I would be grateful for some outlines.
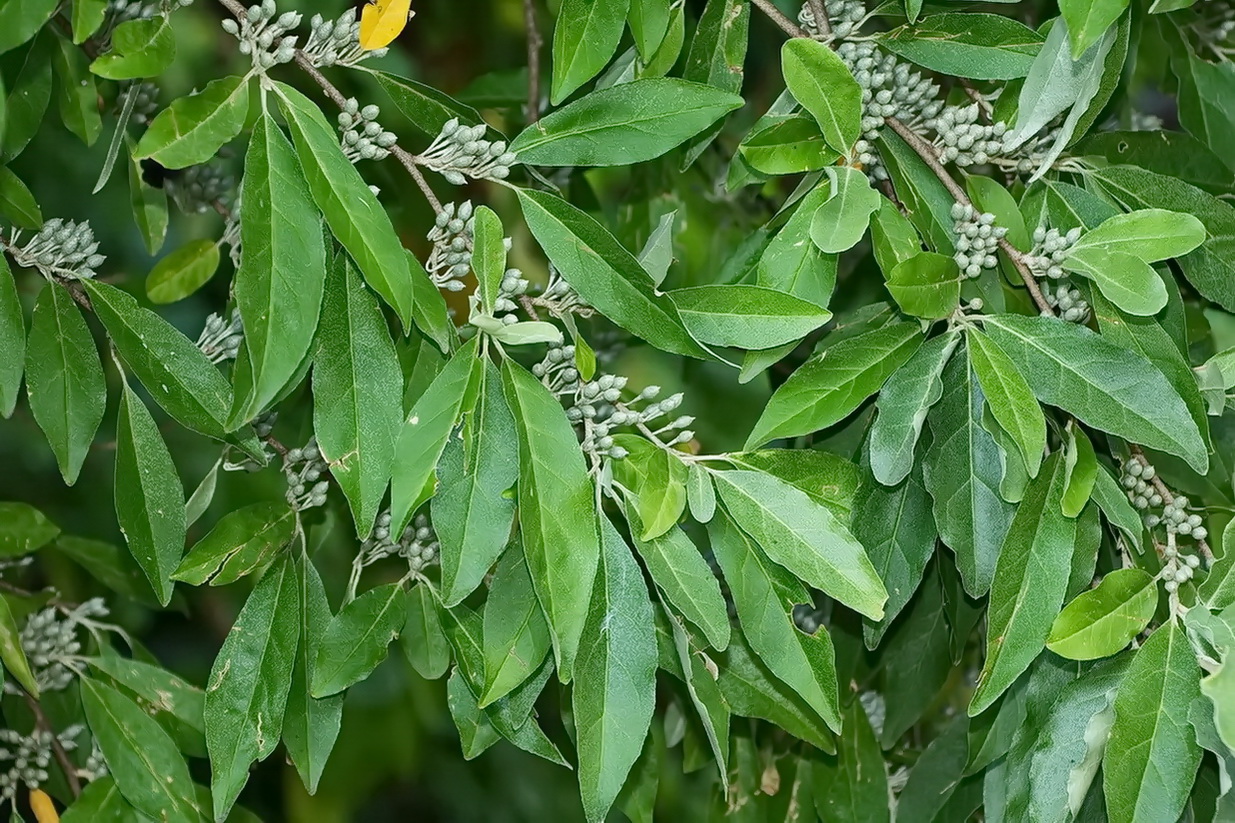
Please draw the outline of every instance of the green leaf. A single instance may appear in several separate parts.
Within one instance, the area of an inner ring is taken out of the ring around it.
[[[37,680],[32,671],[21,642],[21,634],[7,599],[0,597],[0,662],[3,662],[4,669],[15,678],[31,697],[39,699],[40,691]]]
[[[218,440],[226,436],[225,423],[231,400],[231,390],[223,376],[195,344],[153,311],[140,307],[130,294],[96,280],[86,280],[84,284],[89,294],[96,314],[106,328],[112,343],[128,369],[132,371],[159,405],[180,424]]]
[[[503,555],[494,572],[483,614],[484,687],[478,699],[482,708],[507,695],[534,674],[550,651],[551,642],[547,623],[536,596],[525,558],[521,550],[513,548]]]
[[[755,130],[745,138],[739,148],[741,156],[756,170],[769,175],[787,175],[822,169],[839,159],[838,153],[826,144],[821,130],[814,118],[801,114],[770,117],[768,124]]]
[[[73,42],[80,45],[96,33],[103,23],[107,9],[107,0],[73,0],[72,24]]]
[[[299,586],[294,561],[289,556],[269,569],[250,594],[212,666],[206,690],[205,707],[206,742],[210,754],[214,819],[223,821],[247,781],[250,764],[268,757],[279,743],[294,667],[301,620]]]
[[[1141,551],[1142,532],[1144,528],[1141,516],[1128,500],[1124,492],[1115,479],[1107,471],[1100,469],[1096,475],[1091,497],[1099,506],[1103,514],[1111,525],[1118,529],[1137,551]]]
[[[5,257],[0,254],[0,349],[9,354],[0,360],[0,417],[7,418],[12,415],[18,399],[24,370],[27,341],[26,327],[22,306],[14,278]]]
[[[368,537],[391,476],[402,411],[402,388],[397,378],[400,372],[394,347],[380,307],[358,278],[351,263],[339,255],[328,273],[313,369],[313,427],[323,456],[329,462],[331,474],[347,497],[360,538]]]
[[[971,366],[995,420],[1016,444],[1030,477],[1036,477],[1046,445],[1046,422],[1040,406],[1024,376],[1011,359],[992,339],[975,328],[965,331]]]
[[[7,162],[21,153],[42,123],[51,97],[53,81],[52,50],[51,36],[45,35],[35,39],[20,71],[8,84],[8,96],[4,103],[6,127],[0,143],[0,159]],[[11,3],[5,9],[16,5]]]
[[[825,255],[810,239],[810,231],[815,212],[831,195],[831,186],[821,184],[804,196],[787,222],[766,246],[757,263],[757,284],[789,293],[822,306],[828,305],[836,282],[837,255]]]
[[[1165,286],[1149,264],[1136,256],[1112,248],[1097,246],[1071,252],[1061,265],[1068,271],[1083,275],[1094,282],[1105,297],[1128,313],[1139,316],[1153,316],[1166,306],[1168,297]]]
[[[134,152],[134,159],[151,158],[167,169],[179,169],[209,161],[216,155],[220,148],[237,136],[243,128],[249,111],[249,81],[243,76],[229,76],[211,81],[199,92],[178,99],[156,116],[142,136]]]
[[[116,515],[130,551],[145,573],[161,605],[166,606],[170,601],[174,584],[169,580],[183,553],[186,530],[184,492],[174,464],[157,426],[144,404],[125,382],[117,425],[115,488]]]
[[[727,651],[725,665],[721,667],[719,681],[723,696],[733,713],[739,716],[767,719],[802,740],[806,741],[824,751],[834,751],[831,734],[822,719],[792,688],[776,678],[766,666],[752,651],[742,636],[736,634]]]
[[[54,15],[59,5],[58,0],[12,0],[0,8],[0,54],[11,50],[30,40]]]
[[[1065,434],[1065,486],[1061,501],[1063,515],[1072,518],[1078,517],[1089,501],[1096,478],[1098,467],[1093,445],[1084,430],[1069,421]]]
[[[672,632],[673,642],[689,694],[717,764],[722,790],[728,791],[728,767],[730,712],[719,686],[716,665],[703,650],[694,648],[683,623],[662,600],[660,605]]]
[[[615,469],[615,475],[635,496],[635,514],[640,522],[634,534],[641,540],[651,540],[671,530],[679,522],[686,505],[686,484],[688,471],[686,465],[668,449],[658,447],[641,437],[619,434],[614,441],[627,450],[628,454]]]
[[[810,236],[815,246],[825,253],[837,253],[849,250],[859,242],[866,231],[872,214],[878,210],[882,198],[872,186],[864,173],[850,166],[829,166],[826,171],[831,184],[832,196],[816,209],[811,221]],[[790,44],[800,42],[804,43],[816,41],[792,40]]]
[[[828,45],[806,38],[792,38],[783,45],[781,52],[782,71],[789,90],[806,111],[812,115],[820,126],[826,143],[840,153],[847,155],[861,132],[861,88],[842,59]]]
[[[124,797],[133,807],[149,817],[174,823],[197,823],[200,819],[195,800],[195,792],[188,768],[172,740],[155,719],[133,701],[117,690],[91,678],[82,677],[80,681],[82,702],[92,735],[102,751],[109,772]]]
[[[742,87],[751,13],[749,5],[741,0],[708,0],[701,14],[690,45],[681,76],[686,80],[705,84],[729,93],[739,93]],[[723,124],[717,124],[693,141],[681,166],[683,170],[690,166],[718,135]],[[671,68],[675,58],[666,53],[666,65],[658,70],[663,74]],[[672,37],[675,29],[671,28],[666,44]],[[660,51],[651,63],[658,63]]]
[[[500,373],[491,360],[485,359],[482,364],[475,408],[465,422],[461,438],[453,438],[447,443],[437,467],[438,489],[431,502],[434,526],[439,541],[442,574],[441,597],[446,606],[453,607],[475,590],[507,544],[515,514],[515,500],[509,492],[516,483],[519,473],[518,441],[514,418],[502,388]]]
[[[837,756],[812,765],[815,808],[822,820],[838,823],[885,823],[891,819],[887,770],[882,753],[861,700],[853,699],[843,714],[843,730],[837,738]]]
[[[116,80],[129,80],[159,76],[174,61],[176,54],[176,40],[168,14],[158,14],[152,17],[130,20],[120,23],[110,34],[111,47],[108,52],[94,60],[90,67],[91,72],[107,79]]]
[[[171,575],[171,579],[197,586],[207,582],[213,586],[227,585],[267,564],[278,550],[291,542],[296,526],[295,512],[283,501],[254,503],[231,512],[219,520],[209,533],[196,543]]]
[[[1111,165],[1132,165],[1157,172],[1214,194],[1221,194],[1226,188],[1231,171],[1217,155],[1197,139],[1184,132],[1144,131],[1094,132],[1072,148],[1077,155],[1102,157]],[[1181,100],[1181,118],[1185,106]]]
[[[936,320],[948,317],[956,311],[960,300],[961,275],[953,258],[933,252],[921,252],[898,263],[887,274],[887,288],[899,307],[907,314],[925,319]]]
[[[480,707],[457,666],[452,672],[447,684],[447,704],[453,720],[459,732],[462,746],[462,752],[465,760],[472,760],[502,738],[486,714]]]
[[[1140,356],[1109,343],[1087,329],[1052,318],[1001,315],[988,317],[984,324],[986,331],[1020,368],[1040,401],[1062,408],[1090,426],[1184,458],[1197,471],[1204,472],[1208,464],[1207,449],[1181,398],[1159,371]]]
[[[61,533],[60,528],[52,522],[41,512],[28,504],[17,502],[0,502],[0,558],[19,558],[34,552],[51,542]]]
[[[671,301],[658,295],[637,258],[628,251],[595,219],[560,198],[545,192],[519,189],[517,193],[528,227],[560,273],[588,304],[614,322],[652,345],[669,352],[705,359],[709,356],[689,335]]]
[[[712,87],[675,78],[657,78],[637,80],[593,92],[548,115],[527,128],[511,142],[509,149],[518,155],[519,162],[544,166],[625,166],[659,157],[710,126],[726,114],[744,105],[741,97]]]
[[[706,523],[710,521],[715,511],[716,502],[715,491],[709,472],[697,463],[692,463],[688,469],[687,486],[687,498],[689,510],[693,519],[700,523]]]
[[[970,716],[975,716],[986,710],[1027,668],[1043,649],[1053,621],[1059,612],[1064,600],[1077,530],[1076,522],[1062,514],[1061,504],[1065,483],[1065,471],[1062,458],[1056,454],[1048,458],[1041,473],[1028,487],[1000,549],[991,587],[987,632],[986,657],[969,709]]]
[[[232,287],[244,327],[244,354],[248,359],[251,382],[244,396],[235,396],[229,425],[233,427],[255,417],[278,397],[285,386],[300,373],[300,365],[310,350],[318,324],[326,276],[326,253],[319,219],[292,146],[270,116],[264,114],[254,128],[246,158],[240,196],[242,257]]]
[[[197,239],[189,242],[162,258],[148,274],[146,280],[146,294],[153,303],[166,304],[178,301],[196,292],[211,279],[217,270],[220,262],[219,244],[209,239]]]
[[[885,389],[881,391],[876,405],[878,413],[870,432],[870,461],[873,477],[886,486],[895,486],[908,476],[913,466],[915,449],[928,411],[943,395],[942,372],[961,338],[957,332],[949,332],[926,341],[889,379]]]
[[[810,585],[823,591],[856,611],[873,619],[881,619],[887,594],[862,546],[839,519],[825,507],[810,499],[805,493],[769,474],[749,471],[725,471],[712,474],[721,498],[730,514],[770,558]]]
[[[1076,660],[1089,660],[1108,656],[1122,650],[1147,626],[1158,605],[1157,580],[1140,568],[1124,568],[1107,573],[1097,587],[1081,594],[1071,601],[1055,619],[1047,640],[1047,648],[1064,657]]]
[[[604,820],[644,745],[655,705],[656,644],[653,627],[653,613],[641,573],[624,541],[607,518],[601,517],[601,549],[592,600],[575,663],[571,705],[578,742],[579,780],[585,815],[591,823]]]
[[[761,286],[735,284],[731,285],[708,285],[679,289],[668,292],[688,332],[703,344],[750,349],[766,349],[799,340],[828,321],[832,316],[830,312],[815,304],[783,292]]]
[[[502,362],[502,379],[506,397],[515,415],[519,444],[519,521],[524,548],[535,589],[549,623],[559,677],[565,682],[571,678],[588,614],[586,605],[593,601],[592,590],[601,549],[592,481],[588,474],[574,431],[557,399],[536,378],[508,358]]]
[[[668,602],[692,625],[699,629],[711,647],[721,652],[728,646],[730,635],[730,621],[728,611],[717,578],[697,547],[681,528],[676,527],[653,539],[641,539],[638,520],[630,524],[635,546],[653,580]]]
[[[316,104],[294,89],[283,84],[275,84],[308,187],[334,235],[349,253],[369,285],[396,311],[405,330],[411,326],[414,296],[413,275],[405,252],[387,213],[353,165],[343,154],[335,133]]]
[[[927,417],[932,440],[924,455],[923,470],[924,484],[934,501],[934,513],[940,536],[956,555],[956,566],[962,577],[965,591],[972,597],[981,597],[990,588],[1001,546],[1013,518],[1013,507],[1000,496],[999,489],[1002,474],[997,443],[982,425],[985,398],[965,355],[952,358],[943,374],[944,396]]]
[[[61,118],[67,128],[88,146],[93,145],[101,132],[102,126],[98,103],[98,94],[93,76],[89,73],[84,52],[64,37],[56,37],[57,48],[53,51],[53,62],[57,77],[56,97]],[[25,0],[25,2],[40,2],[40,0]],[[0,51],[4,50],[2,41],[0,41]]]
[[[26,350],[25,371],[30,408],[35,420],[46,436],[66,484],[72,485],[76,480],[105,411],[107,393],[104,373],[90,332],[78,308],[66,290],[50,282],[40,293],[34,308]]]
[[[884,661],[881,692],[890,698],[880,735],[881,745],[890,749],[916,724],[934,701],[952,671],[951,636],[953,632],[963,635],[960,642],[965,644],[973,624],[966,626],[956,618],[958,609],[946,601],[954,595],[964,598],[957,575],[947,564],[936,564],[940,570],[948,569],[950,581],[941,581],[942,574],[938,571],[928,576],[903,610],[903,617],[892,625],[882,643],[881,657]],[[971,619],[978,620],[980,612]]]
[[[847,519],[854,508],[861,483],[861,474],[858,466],[842,457],[818,450],[765,449],[756,451],[729,453],[729,461],[736,467],[766,472],[801,490],[813,500],[827,507],[843,519]]]
[[[921,336],[913,323],[897,323],[838,342],[811,358],[775,391],[745,445],[749,449],[774,439],[808,434],[830,426],[842,420],[868,397],[881,389],[884,383],[921,345]]]
[[[1115,718],[1103,762],[1104,792],[1112,819],[1137,823],[1175,819],[1183,812],[1202,754],[1193,729],[1187,719],[1189,706],[1200,694],[1198,682],[1200,673],[1193,651],[1180,624],[1172,620],[1154,632],[1136,654],[1117,693],[1114,706]]]
[[[0,167],[0,212],[18,228],[39,229],[43,223],[41,211],[33,195],[22,180],[6,167]]]
[[[1072,49],[1072,59],[1078,59],[1092,46],[1099,41],[1129,6],[1129,0],[1061,0],[1060,8],[1063,18],[1067,23]]]
[[[390,644],[398,635],[406,619],[406,593],[401,584],[392,583],[370,589],[346,605],[330,620],[317,646],[311,682],[311,695],[316,698],[328,697],[344,690],[366,678],[386,656]]]
[[[553,37],[553,61],[551,103],[558,105],[575,90],[598,74],[612,58],[622,34],[630,0],[564,0],[558,14]]]
[[[878,37],[879,44],[887,50],[916,64],[943,74],[978,80],[1009,80],[1027,76],[1043,41],[1042,36],[1018,21],[1002,15],[967,12],[931,15],[920,20],[917,24],[894,29]]]
[[[799,582],[770,560],[738,527],[727,514],[719,513],[708,526],[712,547],[734,600],[743,634],[754,651],[773,674],[787,685],[835,732],[841,729],[837,679],[832,641],[825,628],[812,635],[805,634],[793,623],[792,612],[795,604],[809,601],[809,595]]]
[[[645,62],[650,60],[663,41],[668,31],[671,14],[670,0],[631,0],[627,21],[636,44],[640,56]]]
[[[81,795],[66,808],[60,818],[60,823],[91,823],[98,820],[112,820],[118,823],[146,823],[147,818],[135,809],[124,798],[112,777],[108,775],[91,781],[83,788]],[[23,818],[13,816],[12,823],[19,823]]]
[[[428,136],[436,137],[449,120],[457,119],[465,126],[474,126],[485,122],[476,110],[432,87],[407,78],[380,71],[369,72],[390,98],[397,109],[412,126]]]
[[[496,312],[495,305],[506,268],[507,255],[502,224],[498,215],[486,206],[480,206],[475,209],[474,219],[471,265],[476,277],[478,293],[486,312],[491,315]]]
[[[1097,227],[1084,233],[1070,249],[1069,255],[1084,249],[1097,248],[1123,252],[1150,263],[1171,258],[1182,257],[1199,247],[1206,239],[1205,225],[1191,214],[1157,209],[1143,209],[1134,212],[1112,216]]]
[[[127,176],[129,187],[129,200],[135,223],[140,231],[148,254],[155,255],[160,251],[165,242],[169,216],[166,192],[162,189],[149,185],[143,178],[141,163],[130,156],[127,166]],[[134,145],[129,138],[126,142],[131,155]],[[146,282],[149,290],[149,274]]]
[[[408,605],[407,618],[399,639],[405,655],[418,674],[426,679],[439,679],[448,669],[451,659],[450,647],[444,632],[433,595],[425,585],[414,585],[408,595]]]

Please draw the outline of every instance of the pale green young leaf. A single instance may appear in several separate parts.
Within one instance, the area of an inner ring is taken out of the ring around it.
[[[551,647],[548,626],[536,596],[525,558],[520,548],[511,547],[498,562],[493,575],[483,613],[484,688],[478,698],[482,708],[504,697],[534,674],[540,667]]]
[[[40,689],[21,642],[21,633],[7,599],[0,597],[0,660],[3,664],[3,670],[9,673],[32,698],[39,699]]]
[[[838,256],[825,254],[810,240],[810,232],[815,212],[831,195],[830,184],[820,184],[803,197],[786,223],[767,245],[760,256],[757,266],[757,284],[792,294],[821,306],[828,305],[835,285]]]
[[[673,290],[667,293],[675,305],[686,329],[695,339],[704,344],[754,350],[771,348],[799,340],[831,319],[831,313],[816,304],[784,292],[762,286],[735,284],[731,285],[706,285]]]
[[[292,540],[296,525],[296,513],[283,501],[270,501],[251,504],[228,513],[181,559],[177,553],[178,564],[170,578],[197,586],[208,582],[213,586],[227,585],[267,564],[275,553]]]
[[[966,333],[970,363],[990,409],[1000,427],[1010,436],[1017,447],[1030,477],[1036,477],[1046,445],[1046,421],[1040,406],[1024,376],[1011,359],[992,339],[975,328],[969,328]]]
[[[687,503],[692,518],[700,523],[706,523],[710,521],[715,512],[716,500],[715,490],[709,472],[697,463],[692,463],[688,469],[687,484]]]
[[[22,305],[16,288],[16,284],[6,258],[0,254],[0,349],[9,354],[0,360],[0,417],[7,418],[13,414],[19,396],[22,377],[24,372],[27,335]]]
[[[494,211],[485,206],[478,206],[474,213],[473,246],[471,265],[476,277],[478,292],[486,311],[492,315],[495,311],[495,303],[506,268],[506,258],[505,237],[501,221]]]
[[[91,334],[79,309],[65,289],[50,282],[40,292],[32,316],[25,361],[26,389],[32,414],[50,444],[65,483],[71,485],[75,482],[105,411],[107,392],[104,374]]]
[[[814,118],[802,114],[776,116],[770,119],[767,125],[757,129],[747,136],[739,147],[740,155],[757,171],[771,175],[795,174],[822,169],[839,159],[839,154],[825,143],[823,134]]]
[[[249,81],[244,77],[236,75],[213,80],[197,93],[177,99],[151,122],[134,151],[134,159],[151,158],[167,169],[179,169],[206,162],[214,157],[221,147],[237,136],[243,128],[249,109]]]
[[[1113,216],[1083,234],[1071,248],[1070,254],[1088,248],[1100,248],[1127,253],[1148,263],[1185,256],[1206,241],[1205,225],[1190,213],[1151,208]]]
[[[1132,315],[1141,316],[1153,316],[1165,308],[1168,298],[1165,286],[1147,262],[1133,255],[1114,248],[1102,246],[1092,246],[1071,252],[1061,265],[1065,270],[1082,275],[1094,282],[1103,295],[1120,308]]]
[[[637,257],[639,262],[658,287],[662,284],[667,275],[674,258],[673,243],[677,211],[676,209],[661,216],[656,227],[652,232]]]
[[[865,233],[873,213],[879,209],[882,198],[872,186],[864,173],[850,166],[829,166],[826,171],[831,184],[831,196],[815,210],[810,227],[810,237],[815,246],[825,253],[837,253],[847,251],[857,244]],[[813,41],[793,40],[790,44],[797,42],[817,44]]]
[[[839,152],[847,154],[859,136],[861,115],[861,89],[849,69],[830,47],[813,40],[804,38],[793,38],[785,42],[781,52],[782,69],[787,86],[794,97],[818,122],[828,145]]]
[[[951,257],[933,252],[921,252],[896,264],[886,275],[888,291],[902,311],[912,316],[933,320],[945,318],[956,312],[960,300],[961,276],[956,263]]]
[[[406,619],[406,592],[401,584],[391,583],[370,589],[348,603],[330,620],[318,643],[312,674],[310,693],[312,697],[321,698],[336,694],[365,679],[386,657],[389,645],[398,635]]]
[[[102,25],[107,9],[107,0],[73,0],[72,26],[73,42],[79,45],[91,37]]]
[[[147,297],[155,304],[166,304],[176,302],[195,293],[213,277],[220,264],[220,253],[218,243],[205,238],[190,241],[160,259],[150,271],[146,278],[145,288]]]
[[[638,519],[634,517],[631,527],[635,547],[654,582],[663,594],[664,599],[692,625],[699,630],[712,648],[722,652],[728,645],[730,636],[729,614],[717,579],[698,548],[681,528],[676,527],[653,539],[641,539]]]
[[[387,324],[374,297],[365,289],[350,262],[339,254],[328,275],[313,364],[313,427],[322,455],[329,463],[331,474],[347,498],[360,538],[368,536],[390,479],[402,412],[400,370]]]
[[[593,482],[588,474],[574,431],[558,401],[534,376],[508,359],[502,363],[502,384],[515,417],[519,444],[519,520],[525,553],[535,588],[549,624],[559,676],[565,682],[571,678],[584,629],[601,549]]]
[[[630,0],[613,0],[609,2],[597,2],[593,0],[564,0],[558,14],[553,36],[553,61],[551,102],[557,106],[574,91],[598,74],[608,63],[616,50],[622,34]]]
[[[110,47],[108,51],[94,60],[90,67],[91,72],[104,78],[114,80],[131,80],[158,76],[174,62],[176,54],[176,41],[169,15],[158,14],[151,17],[129,20],[118,24],[110,34]]]
[[[1085,431],[1069,420],[1065,433],[1065,486],[1061,501],[1062,511],[1065,516],[1073,518],[1078,517],[1089,501],[1096,478],[1098,467],[1096,457],[1092,443]]]
[[[1086,660],[1109,656],[1123,649],[1144,629],[1155,612],[1158,602],[1157,581],[1143,569],[1125,567],[1106,574],[1098,586],[1077,596],[1055,618],[1046,645],[1053,652],[1069,659]]]
[[[1117,21],[1129,4],[1129,0],[1060,0],[1060,10],[1067,24],[1072,48],[1072,59],[1078,59],[1105,34],[1108,29]]]

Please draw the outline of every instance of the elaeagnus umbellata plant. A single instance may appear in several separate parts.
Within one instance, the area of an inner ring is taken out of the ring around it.
[[[0,0],[0,662],[0,801],[13,821],[80,821],[709,820],[851,823],[1210,823],[1235,820],[1235,207],[1235,4],[1227,0],[939,0],[428,0],[349,5],[291,0]]]

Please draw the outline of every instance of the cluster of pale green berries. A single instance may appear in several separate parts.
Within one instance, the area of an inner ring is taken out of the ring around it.
[[[829,20],[833,37],[843,39],[856,33],[868,16],[863,0],[827,0],[825,6]],[[821,34],[809,3],[804,3],[798,14],[798,23],[813,37],[817,37]]]
[[[445,124],[439,134],[428,148],[418,158],[423,165],[439,173],[449,182],[455,185],[464,185],[468,177],[477,179],[504,180],[517,160],[516,154],[508,151],[506,142],[485,140],[486,127],[483,123],[472,127],[461,125],[456,117]]]
[[[311,437],[304,447],[289,449],[283,460],[283,470],[287,483],[286,499],[291,507],[299,512],[325,504],[330,483],[325,476],[328,471],[328,465],[321,453],[315,438]]]
[[[390,155],[390,149],[397,143],[397,137],[394,133],[384,130],[376,120],[380,113],[379,106],[371,104],[361,107],[355,98],[350,98],[346,102],[337,119],[342,138],[341,142],[344,153],[353,164],[362,159],[371,160],[381,160]]]
[[[130,118],[139,125],[147,125],[158,110],[158,100],[159,88],[156,84],[144,81],[135,81],[128,84],[117,100],[117,109],[122,110],[131,103]]]
[[[1172,593],[1176,592],[1181,584],[1188,582],[1194,575],[1195,571],[1200,565],[1200,558],[1194,554],[1187,554],[1180,552],[1177,546],[1169,542],[1163,549],[1163,555],[1165,562],[1161,573],[1166,591]]]
[[[229,320],[225,321],[221,315],[214,313],[208,316],[196,344],[212,363],[216,364],[236,358],[243,340],[243,324],[239,311],[233,310]]]
[[[1162,506],[1162,515],[1150,513],[1144,515],[1145,526],[1151,529],[1161,526],[1170,534],[1189,536],[1196,541],[1203,541],[1209,536],[1201,515],[1189,513],[1190,500],[1185,496],[1179,495],[1167,502],[1151,481],[1156,477],[1155,467],[1139,459],[1133,459],[1124,464],[1121,482],[1131,503],[1137,509],[1143,512]]]
[[[79,724],[74,724],[58,735],[49,730],[38,728],[33,729],[29,735],[24,735],[11,728],[0,729],[0,761],[8,764],[7,769],[0,773],[0,801],[15,801],[18,788],[37,789],[49,780],[48,770],[53,756],[53,743],[57,741],[65,751],[74,751],[77,747],[76,739],[85,728]]]
[[[0,248],[5,248],[21,267],[38,269],[45,277],[78,280],[94,278],[106,258],[98,252],[99,246],[89,222],[51,218],[22,246],[22,232],[13,231],[7,244],[0,243]]]
[[[827,615],[827,610],[818,608],[811,604],[796,604],[792,612],[792,617],[795,624],[799,629],[807,634],[814,635],[823,623]]]
[[[1032,235],[1033,247],[1023,259],[1034,277],[1044,281],[1053,281],[1057,284],[1045,290],[1044,297],[1048,304],[1059,312],[1060,318],[1068,322],[1083,323],[1088,321],[1091,308],[1078,289],[1074,288],[1067,278],[1062,264],[1082,234],[1082,229],[1077,227],[1063,233],[1057,229],[1038,226]]]
[[[952,206],[951,215],[954,221],[955,249],[954,259],[965,276],[971,278],[979,277],[984,269],[994,269],[997,265],[997,252],[1000,239],[1006,235],[1008,228],[995,225],[995,215],[991,213],[979,213],[972,205],[958,202]]]
[[[474,211],[471,201],[465,201],[457,206],[453,203],[446,203],[437,214],[434,225],[426,236],[433,245],[425,269],[439,289],[455,292],[465,289],[462,280],[470,270],[473,247]]]
[[[936,132],[934,144],[938,148],[940,160],[945,163],[954,163],[961,167],[986,164],[1004,152],[1004,136],[1008,130],[1006,123],[984,124],[978,122],[980,111],[979,104],[975,102],[965,106],[949,106],[926,125]]]
[[[1065,321],[1075,323],[1084,323],[1088,321],[1090,314],[1090,307],[1088,303],[1083,297],[1079,289],[1071,286],[1067,283],[1059,283],[1052,292],[1049,288],[1044,291],[1044,298],[1049,305],[1058,312],[1058,316]]]
[[[353,66],[370,57],[383,57],[388,49],[364,50],[359,45],[359,24],[354,6],[344,11],[336,21],[326,20],[319,14],[315,14],[310,20],[310,35],[302,51],[316,67],[341,66],[348,67]]]
[[[440,543],[425,514],[420,514],[398,535],[391,535],[392,513],[388,510],[379,515],[371,536],[362,543],[356,564],[360,569],[387,557],[399,556],[404,559],[412,573],[417,573],[438,560],[440,553]]]
[[[164,188],[180,210],[187,214],[201,214],[216,208],[217,204],[226,204],[235,188],[236,179],[220,162],[209,162],[188,167],[182,174],[167,178],[164,183]]]
[[[575,314],[586,317],[591,316],[594,310],[570,285],[560,274],[556,268],[550,265],[549,272],[549,280],[542,293],[535,298],[536,305],[543,307],[556,316],[563,317],[569,314]]]
[[[41,692],[61,691],[69,686],[77,675],[86,658],[82,653],[82,644],[78,637],[78,627],[92,624],[95,619],[107,616],[108,612],[102,598],[94,598],[70,609],[47,608],[31,614],[27,619],[19,635],[19,642],[27,658],[36,684]],[[6,681],[3,691],[18,694],[18,687]]]
[[[294,59],[297,40],[296,36],[287,34],[301,23],[301,15],[296,12],[287,12],[275,17],[277,11],[274,0],[264,0],[259,4],[251,6],[239,20],[228,18],[222,22],[223,29],[238,39],[240,53],[251,56],[253,68],[262,73],[276,65],[290,62]]]
[[[153,17],[160,11],[160,4],[152,2],[140,2],[140,0],[110,0],[106,7],[103,27],[103,31],[109,31],[121,23],[139,19],[148,19]]]

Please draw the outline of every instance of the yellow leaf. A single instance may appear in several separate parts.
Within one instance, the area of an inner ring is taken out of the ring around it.
[[[384,48],[400,34],[413,14],[410,9],[411,0],[377,0],[363,7],[361,15],[359,42],[362,49],[373,50]]]
[[[32,788],[29,794],[30,805],[38,823],[59,823],[60,818],[50,797],[44,792],[37,788]]]

